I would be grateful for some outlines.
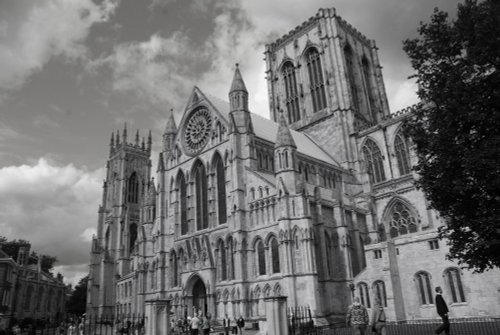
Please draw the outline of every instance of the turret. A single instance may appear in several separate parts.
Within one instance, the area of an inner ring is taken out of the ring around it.
[[[166,125],[163,134],[163,151],[167,153],[169,153],[173,151],[175,141],[175,137],[177,133],[177,128],[173,114],[173,109],[171,109],[169,113],[168,113]]]
[[[237,63],[231,87],[229,92],[230,110],[230,116],[232,124],[232,131],[235,131],[239,133],[246,133],[250,132],[253,133],[253,128],[248,107],[248,92],[239,69],[239,65]]]
[[[112,132],[110,142],[110,153],[109,151],[110,155],[111,155],[114,149],[114,132]]]
[[[277,175],[283,176],[283,179],[289,192],[295,193],[297,188],[296,179],[296,155],[297,147],[290,130],[282,113],[280,113],[279,126],[275,143],[274,150],[275,173]]]

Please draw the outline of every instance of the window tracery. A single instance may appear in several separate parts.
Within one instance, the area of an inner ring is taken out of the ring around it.
[[[380,150],[376,143],[372,140],[368,139],[362,149],[367,171],[370,177],[370,181],[373,183],[378,183],[386,180],[384,171],[382,155]]]
[[[320,55],[316,48],[310,48],[306,55],[306,59],[309,76],[311,97],[313,104],[313,111],[316,112],[326,108],[325,84],[324,82],[322,69]]]

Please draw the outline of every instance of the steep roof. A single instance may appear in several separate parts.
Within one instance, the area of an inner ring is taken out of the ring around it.
[[[306,134],[289,129],[290,133],[299,153],[306,155],[332,165],[339,166],[341,165],[317,144]],[[256,137],[270,142],[275,143],[278,133],[279,125],[273,121],[251,112],[250,113],[254,131]],[[201,92],[217,111],[229,122],[229,116],[230,108],[229,103],[221,99]]]

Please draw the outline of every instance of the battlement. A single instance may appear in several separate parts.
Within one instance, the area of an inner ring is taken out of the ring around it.
[[[383,121],[397,118],[404,115],[412,113],[418,108],[421,107],[421,104],[417,103],[406,107],[393,113],[387,114],[389,115],[384,116]]]
[[[316,14],[281,37],[274,42],[266,45],[266,52],[273,52],[275,51],[284,45],[290,43],[297,35],[302,34],[304,30],[310,29],[314,25],[318,24],[319,19],[324,18],[336,18],[341,26],[348,31],[362,42],[368,44],[366,45],[374,46],[374,41],[369,39],[350,24],[341,17],[336,14],[336,8],[320,8]]]
[[[121,149],[130,150],[136,153],[141,153],[149,155],[151,151],[152,143],[152,138],[151,131],[149,131],[147,142],[144,136],[141,141],[140,139],[139,130],[137,130],[134,143],[128,141],[126,123],[120,138],[120,131],[111,134],[110,145],[110,157]]]

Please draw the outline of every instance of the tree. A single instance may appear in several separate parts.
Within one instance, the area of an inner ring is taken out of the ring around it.
[[[66,309],[68,313],[73,314],[81,315],[85,313],[86,309],[87,286],[88,280],[88,275],[83,277],[75,287],[66,305]]]
[[[28,251],[31,246],[30,242],[22,239],[16,240],[8,240],[5,236],[0,236],[0,244],[3,251],[17,262],[18,258],[19,248],[23,246],[28,248]],[[48,255],[38,255],[36,252],[32,251],[28,258],[28,264],[37,264],[39,256],[41,259],[41,267],[42,271],[52,274],[52,270],[54,265],[57,261],[57,257]]]
[[[418,95],[422,102],[405,126],[406,133],[413,141],[418,161],[414,169],[421,175],[417,184],[429,199],[431,207],[438,211],[446,223],[439,231],[439,236],[448,240],[450,251],[447,257],[476,272],[482,272],[495,266],[500,266],[500,65],[500,2],[492,0],[479,1],[468,0],[459,5],[456,19],[450,20],[447,13],[435,9],[429,23],[420,23],[418,38],[404,40],[404,49],[409,56],[416,72],[415,77],[419,86]]]

